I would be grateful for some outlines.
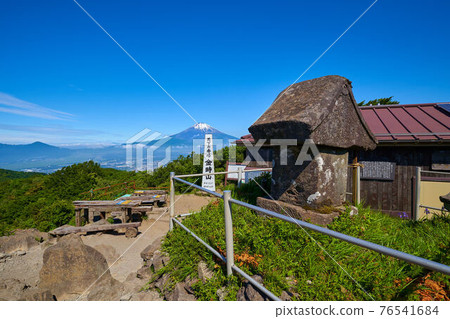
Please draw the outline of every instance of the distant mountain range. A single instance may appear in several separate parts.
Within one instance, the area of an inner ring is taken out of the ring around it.
[[[47,173],[52,172],[65,166],[90,160],[96,161],[105,167],[110,167],[120,169],[130,169],[126,164],[126,144],[121,144],[95,147],[85,146],[69,147],[71,146],[59,147],[50,145],[40,142],[35,142],[30,144],[20,145],[0,144],[0,168],[32,172],[42,172]],[[230,142],[238,138],[222,132],[205,123],[199,123],[179,133],[170,136],[161,148],[154,151],[154,160],[157,161],[164,158],[166,148],[171,146],[171,158],[172,160],[181,155],[187,155],[193,151],[193,141],[198,140],[195,144],[199,145],[204,138],[205,134],[209,133],[213,134],[213,140],[222,140],[223,146],[228,146]],[[147,145],[154,145],[158,141],[153,141]]]

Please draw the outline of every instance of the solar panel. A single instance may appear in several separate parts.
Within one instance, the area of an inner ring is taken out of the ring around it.
[[[448,112],[450,113],[450,103],[441,103],[436,105],[438,105],[438,106],[444,109]]]

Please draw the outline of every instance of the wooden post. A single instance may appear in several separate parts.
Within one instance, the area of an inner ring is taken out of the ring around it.
[[[352,194],[352,200],[355,205],[359,204],[360,202],[360,168],[363,166],[359,163],[356,156],[353,160],[352,165],[352,182],[353,180],[352,187],[353,185]]]
[[[356,185],[355,183],[356,202],[354,203],[359,204],[360,202],[360,170],[361,166],[359,165],[357,165],[356,168]]]
[[[80,227],[81,225],[81,209],[75,209],[75,222],[77,227]]]
[[[355,205],[357,202],[356,186],[357,182],[357,173],[355,167],[356,169],[357,162],[357,158],[356,156],[353,160],[352,165],[352,187],[353,185],[352,194],[352,200]]]
[[[173,223],[172,219],[174,218],[175,214],[174,206],[175,202],[175,187],[173,177],[175,176],[175,172],[171,172],[170,175],[170,201],[169,212],[170,216],[169,223],[169,230],[172,231],[173,229]]]
[[[238,179],[237,186],[240,187],[242,183],[243,170],[242,167],[238,167]]]
[[[417,166],[416,168],[415,185],[415,192],[414,196],[415,200],[414,202],[415,206],[414,211],[414,220],[418,221],[419,220],[420,208],[420,196],[421,176],[421,167]]]
[[[232,215],[232,211],[231,204],[229,201],[231,198],[231,191],[227,190],[223,192],[224,208],[225,231],[226,249],[226,262],[227,276],[232,276],[232,267],[234,264],[234,253],[233,238]]]

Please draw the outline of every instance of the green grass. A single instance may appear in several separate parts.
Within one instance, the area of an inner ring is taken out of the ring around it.
[[[233,219],[235,254],[240,256],[236,264],[250,274],[259,274],[263,276],[265,286],[278,296],[286,289],[295,294],[297,300],[370,300],[371,298],[358,286],[357,282],[376,300],[415,300],[419,298],[416,292],[420,281],[429,271],[423,268],[308,230],[309,235],[298,226],[272,218],[260,216],[245,208],[233,205]],[[431,220],[417,222],[393,218],[381,213],[360,207],[358,216],[351,216],[347,213],[343,214],[328,227],[340,232],[441,263],[450,264],[449,250],[450,242],[450,217],[437,217]],[[176,225],[174,231],[168,235],[163,247],[171,256],[171,263],[161,271],[170,273],[174,282],[182,281],[188,276],[196,277],[198,262],[203,258],[216,274],[215,278],[205,284],[197,284],[194,288],[198,297],[202,300],[217,300],[215,290],[227,285],[224,265],[192,237]],[[214,248],[225,251],[223,204],[221,200],[213,203],[202,209],[201,213],[192,215],[185,219],[183,223]],[[449,276],[431,272],[430,279],[440,283],[448,293],[450,285]],[[228,299],[233,300],[241,283],[237,278],[229,288],[230,293]],[[337,264],[321,249],[317,242],[333,257]],[[233,197],[240,196],[235,191]],[[346,272],[356,280],[354,282]]]

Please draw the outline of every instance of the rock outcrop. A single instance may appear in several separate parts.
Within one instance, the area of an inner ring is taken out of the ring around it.
[[[49,290],[59,300],[75,299],[82,295],[86,295],[90,291],[88,295],[88,300],[119,300],[122,288],[121,283],[111,277],[105,257],[92,247],[83,244],[79,236],[75,235],[70,235],[61,238],[57,244],[46,249],[43,256],[43,266],[40,272],[40,279],[39,288],[43,290]]]
[[[353,95],[351,83],[348,79],[335,75],[330,75],[293,84],[279,94],[273,103],[249,129],[255,140],[264,139],[294,139],[302,142],[308,139],[313,139],[316,145],[348,149],[351,148],[374,149],[377,141],[364,120]]]
[[[14,235],[8,236],[4,236],[0,237],[0,253],[9,254],[18,251],[27,251],[31,248],[39,245],[43,241],[48,239],[48,234],[41,232],[36,229],[29,229],[21,230],[19,229],[14,232]]]
[[[271,196],[275,199],[295,205],[316,208],[326,205],[340,205],[345,201],[346,191],[348,156],[348,149],[375,149],[377,141],[364,120],[352,93],[351,83],[347,78],[331,75],[294,84],[280,93],[273,103],[265,112],[249,129],[256,142],[262,139],[271,140],[265,143],[273,148],[273,161]],[[308,156],[313,151],[314,159]]]

